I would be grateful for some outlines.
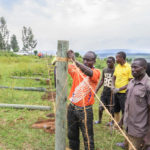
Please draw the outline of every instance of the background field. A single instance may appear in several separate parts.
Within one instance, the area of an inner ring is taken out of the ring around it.
[[[54,111],[53,107],[53,103],[49,101],[42,101],[41,96],[45,93],[41,92],[21,91],[10,89],[0,89],[0,103],[17,104],[38,105],[51,106],[51,111],[30,110],[22,109],[24,110],[18,109],[0,108],[0,150],[24,150],[22,149],[31,150],[54,150],[54,146],[55,140],[54,134],[47,133],[40,129],[34,129],[30,126],[34,123],[41,118],[49,119],[45,116]],[[45,78],[49,78],[49,74],[48,72],[50,63],[52,58],[49,57],[40,59],[35,56],[17,56],[9,53],[5,54],[0,54],[0,85],[3,86],[16,87],[14,86],[23,87],[40,87],[49,88],[49,87],[44,80],[38,81],[27,79],[22,80],[20,79],[11,79],[11,76],[41,77]],[[95,141],[95,150],[118,150],[121,148],[116,147],[114,143],[123,141],[123,138],[118,131],[114,130],[113,131],[108,127],[104,125],[109,121],[109,117],[104,113],[102,124],[98,125],[94,125]],[[97,119],[99,101],[96,99],[94,106],[94,119]],[[103,69],[105,66],[105,60],[99,60],[98,58],[96,65],[97,68]],[[71,80],[68,76],[68,94],[71,84]],[[81,150],[83,150],[83,142],[81,142]],[[68,140],[66,135],[67,144],[68,146]],[[97,94],[100,95],[101,91]],[[80,60],[81,62],[81,58],[77,58]],[[41,73],[43,75],[37,75]]]

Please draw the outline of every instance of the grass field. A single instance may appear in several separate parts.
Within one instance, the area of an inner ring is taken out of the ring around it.
[[[0,86],[7,86],[12,87],[12,89],[0,89],[0,103],[17,104],[38,105],[51,106],[52,109],[49,111],[31,110],[23,109],[18,109],[0,108],[0,150],[54,150],[55,139],[54,134],[50,134],[45,132],[41,129],[34,129],[30,126],[34,123],[40,118],[47,118],[46,115],[54,111],[52,102],[48,101],[44,101],[40,98],[44,94],[43,92],[21,91],[13,90],[13,88],[17,86],[20,87],[40,87],[49,88],[45,81],[38,81],[27,79],[11,79],[11,76],[41,77],[42,76],[36,75],[42,73],[43,78],[49,78],[48,71],[48,63],[50,63],[50,60],[44,59],[40,59],[34,56],[18,56],[4,55],[0,55]],[[116,147],[114,143],[123,141],[123,138],[118,131],[114,130],[113,131],[108,127],[104,125],[109,121],[109,117],[104,113],[102,124],[98,125],[94,125],[95,147],[96,150],[118,150],[121,148]],[[94,119],[97,120],[98,108],[99,103],[96,99],[94,106]],[[96,66],[101,68],[105,66],[105,62],[98,61]],[[68,93],[71,84],[70,77],[68,82]],[[82,137],[81,135],[81,150],[84,150],[83,146]],[[68,145],[67,135],[66,137],[67,145]],[[100,95],[101,90],[98,94]]]

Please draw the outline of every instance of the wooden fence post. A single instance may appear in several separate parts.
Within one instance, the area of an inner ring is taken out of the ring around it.
[[[57,61],[56,66],[56,116],[55,125],[56,129],[55,134],[55,150],[65,150],[66,148],[66,110],[67,92],[67,83],[66,85],[67,79],[67,73],[68,71],[67,62],[63,61]],[[58,41],[57,53],[57,57],[66,58],[67,56],[67,51],[69,48],[69,41]]]

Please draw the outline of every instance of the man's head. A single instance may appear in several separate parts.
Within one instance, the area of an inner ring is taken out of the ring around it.
[[[122,65],[123,64],[125,63],[126,59],[126,53],[122,51],[121,51],[117,53],[116,56],[116,61],[117,63]]]
[[[115,58],[111,56],[107,58],[107,64],[108,68],[114,68],[115,60]]]
[[[137,59],[133,59],[135,60],[133,61],[131,66],[132,70],[132,74],[134,78],[138,79],[142,79],[146,72],[147,65],[147,61],[143,58],[135,58]]]
[[[96,56],[97,58],[96,54],[92,51],[89,51],[84,55],[83,60],[84,65],[90,67],[91,69],[96,61]]]
[[[150,61],[149,63],[148,61],[147,66],[146,72],[149,77],[150,77]]]

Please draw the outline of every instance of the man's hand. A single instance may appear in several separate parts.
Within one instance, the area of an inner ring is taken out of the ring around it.
[[[119,88],[115,88],[113,91],[114,95],[115,94],[119,92]]]
[[[112,91],[116,88],[114,86],[111,86],[111,91]]]
[[[143,140],[144,140],[144,145],[147,146],[147,149],[146,150],[150,150],[150,132],[147,133],[147,135],[144,138]],[[148,146],[147,145],[148,145]]]
[[[75,61],[75,55],[73,50],[69,50],[67,53],[68,58],[74,61]]]
[[[111,90],[113,93],[114,94],[118,93],[119,92],[119,88],[115,88],[113,85],[111,88]]]

